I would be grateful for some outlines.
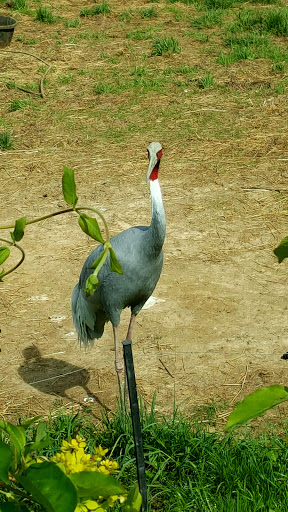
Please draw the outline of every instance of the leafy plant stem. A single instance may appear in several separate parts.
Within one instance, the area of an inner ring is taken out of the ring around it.
[[[108,226],[106,221],[104,217],[99,210],[96,209],[92,207],[81,206],[74,209],[78,214],[80,210],[81,211],[85,210],[94,212],[95,214],[99,216],[103,223],[105,231],[106,237],[106,241],[109,242],[110,240],[110,235]]]
[[[108,226],[106,221],[104,217],[100,212],[100,211],[92,207],[81,206],[74,209],[75,208],[69,208],[43,216],[35,218],[36,219],[28,220],[26,221],[26,225],[28,225],[42,221],[62,214],[71,212],[75,211],[78,213],[85,210],[94,212],[94,213],[100,217],[104,225],[106,237],[106,239],[109,243],[110,237],[110,235]],[[14,228],[14,224],[10,225],[0,226],[0,230],[10,229]]]
[[[14,242],[1,238],[0,239],[0,240],[8,244],[17,248],[22,254],[21,253],[21,258],[17,264],[7,271],[0,274],[1,279],[5,276],[11,273],[17,269],[23,262],[25,258],[25,253],[21,246],[17,244]]]
[[[0,483],[0,488],[2,488],[6,490],[7,491],[13,492],[13,494],[15,494],[35,503],[38,503],[37,500],[28,494],[24,493],[16,488],[11,486],[8,484],[1,482]],[[0,492],[4,492],[2,491],[0,490]]]

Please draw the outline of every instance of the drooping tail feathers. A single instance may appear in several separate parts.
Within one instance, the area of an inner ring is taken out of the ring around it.
[[[86,348],[89,344],[93,346],[95,338],[100,338],[104,331],[104,326],[108,319],[103,310],[97,310],[97,312],[93,309],[93,305],[88,302],[85,297],[84,292],[80,288],[78,283],[74,289],[72,295],[72,314],[74,325],[78,334],[78,339],[81,344],[83,343]]]

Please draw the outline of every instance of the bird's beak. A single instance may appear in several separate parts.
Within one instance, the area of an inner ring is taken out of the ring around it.
[[[150,176],[156,165],[158,161],[158,157],[156,153],[151,154],[153,155],[149,155],[149,163],[147,175],[146,180],[148,182]]]

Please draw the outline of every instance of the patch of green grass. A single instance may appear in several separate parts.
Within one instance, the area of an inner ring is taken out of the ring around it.
[[[210,9],[214,10],[219,9],[229,9],[236,6],[239,2],[240,1],[234,0],[204,0],[203,2],[206,9]]]
[[[236,21],[228,26],[228,29],[232,32],[238,33],[239,32],[256,31],[260,34],[272,34],[277,36],[286,37],[288,34],[288,8],[276,9],[260,10],[248,8],[245,8],[238,13]]]
[[[110,83],[99,83],[101,84],[97,84],[94,88],[93,91],[96,95],[107,94],[114,92],[115,87]]]
[[[11,3],[12,8],[16,10],[25,10],[27,9],[27,5],[26,0],[13,0]]]
[[[153,511],[178,512],[183,511],[252,512],[274,510],[278,512],[287,512],[287,472],[288,456],[286,439],[287,433],[287,425],[281,425],[281,434],[272,431],[268,434],[259,434],[254,437],[246,431],[241,434],[225,434],[206,431],[204,426],[214,422],[217,407],[204,407],[202,413],[198,412],[199,424],[193,418],[185,417],[175,409],[170,417],[159,417],[155,411],[155,402],[149,410],[140,405],[147,482],[149,491],[149,510]],[[95,429],[95,420],[87,415],[67,414],[62,410],[48,422],[48,431],[54,443],[42,451],[43,455],[50,457],[58,451],[64,439],[72,438],[77,434],[86,439],[88,449],[91,454],[96,446],[110,449],[109,453],[120,465],[119,480],[128,487],[137,479],[134,444],[130,417],[119,410],[115,413],[104,413],[101,422]]]
[[[73,74],[69,73],[66,75],[59,75],[57,78],[57,82],[62,85],[64,85],[68,84],[74,80]]]
[[[126,33],[126,36],[128,39],[141,41],[142,40],[147,40],[153,38],[154,32],[155,32],[155,28],[151,27],[147,27],[146,29],[139,29],[135,31],[131,31]]]
[[[172,6],[170,7],[168,7],[169,12],[171,12],[174,17],[175,21],[179,22],[183,19],[184,15],[183,11],[180,8]]]
[[[223,11],[219,9],[220,10],[213,10],[211,9],[201,16],[193,19],[190,23],[191,26],[196,28],[198,29],[209,28],[213,27],[217,25],[222,26]]]
[[[130,8],[130,9],[123,11],[118,15],[119,19],[123,22],[127,22],[131,21],[132,17],[134,13],[133,9]]]
[[[28,106],[31,104],[29,100],[25,100],[13,99],[10,104],[10,111],[13,112],[19,110]]]
[[[12,139],[11,133],[7,131],[3,131],[5,132],[0,133],[0,149],[3,150],[8,150],[13,149],[14,145],[14,143]]]
[[[198,69],[194,66],[187,66],[183,65],[175,68],[167,68],[163,70],[164,75],[168,75],[175,74],[179,75],[179,74],[183,75],[194,74],[197,70]]]
[[[213,75],[209,72],[206,72],[203,76],[198,79],[197,80],[197,84],[200,89],[204,89],[212,87],[214,85],[215,79]]]
[[[264,58],[279,62],[287,60],[288,54],[282,48],[277,45],[272,43],[267,36],[257,34],[253,32],[243,36],[232,34],[226,38],[225,45],[230,48],[230,54],[227,58],[223,52],[217,59],[220,64],[228,65],[234,62],[237,62],[241,60]]]
[[[141,17],[144,19],[149,19],[158,17],[158,13],[155,8],[154,6],[148,8],[140,10]]]
[[[66,20],[65,25],[68,28],[77,28],[81,26],[81,20],[78,18],[73,19],[75,20]]]
[[[152,56],[161,56],[168,53],[168,52],[173,53],[179,53],[180,51],[179,42],[176,38],[172,37],[166,37],[168,38],[164,38],[158,39],[153,41],[152,48],[152,53],[151,51]]]
[[[58,19],[53,13],[50,7],[48,6],[40,5],[36,10],[36,15],[35,19],[40,22],[48,24],[52,24],[56,23],[57,19]]]
[[[265,18],[264,27],[266,32],[279,36],[284,37],[288,37],[288,11],[287,7],[282,9],[269,9]]]
[[[103,1],[102,4],[96,5],[92,8],[91,9],[87,8],[82,9],[80,12],[80,16],[82,17],[86,17],[98,15],[103,15],[111,13],[111,8],[109,4],[105,1]]]

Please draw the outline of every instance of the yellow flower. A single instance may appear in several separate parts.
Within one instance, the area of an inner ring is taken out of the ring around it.
[[[83,505],[85,505],[88,511],[100,510],[99,509],[99,504],[94,500],[87,500],[83,502]]]

